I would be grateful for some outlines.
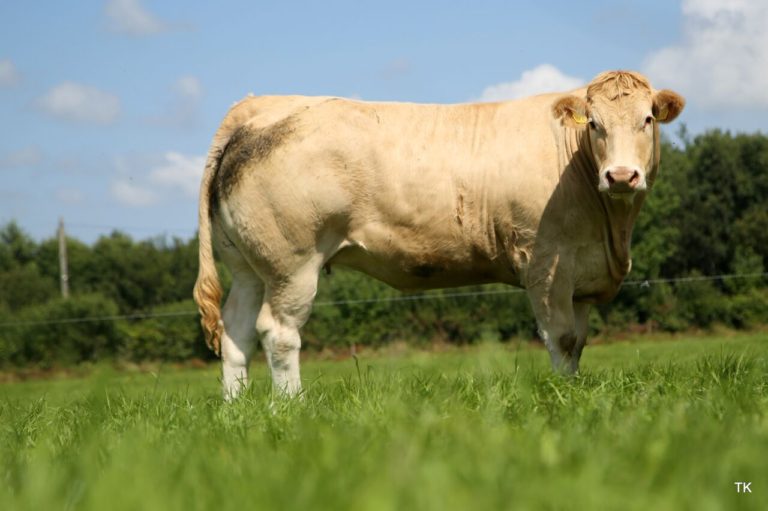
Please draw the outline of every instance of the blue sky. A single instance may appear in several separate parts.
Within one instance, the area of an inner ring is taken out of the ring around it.
[[[4,126],[0,140],[0,223],[14,219],[37,239],[53,235],[59,215],[65,219],[70,234],[88,242],[117,228],[141,239],[158,235],[189,237],[196,231],[196,193],[209,140],[228,107],[247,93],[340,95],[365,99],[446,103],[509,98],[577,86],[605,69],[632,69],[647,73],[655,86],[673,88],[688,98],[688,107],[681,119],[694,134],[710,128],[768,132],[768,4],[761,0],[607,1],[469,2],[261,2],[245,1],[191,2],[148,0],[83,0],[75,2],[4,2],[0,9],[0,117]]]

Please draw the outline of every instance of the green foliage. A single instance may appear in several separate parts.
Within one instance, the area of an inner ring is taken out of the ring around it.
[[[34,261],[23,264],[15,265],[0,274],[0,302],[10,309],[15,311],[44,302],[54,297],[58,292],[55,282],[41,275],[38,265]]]
[[[161,304],[167,299],[168,289],[174,285],[174,272],[168,258],[174,254],[161,244],[149,240],[136,243],[126,235],[114,231],[109,237],[101,237],[93,247],[92,267],[91,272],[93,278],[89,284],[106,295],[114,297],[121,309],[135,311],[149,308]],[[118,276],[130,276],[130,278],[103,279],[104,274]],[[187,289],[191,292],[191,286]]]
[[[37,251],[36,242],[25,233],[21,229],[13,220],[0,230],[0,269],[6,271],[16,266],[34,262]]]
[[[0,360],[0,364],[5,365],[10,363],[17,365],[35,364],[45,367],[57,365],[66,365],[106,358],[116,351],[119,340],[115,321],[108,320],[94,321],[78,321],[78,318],[109,318],[117,314],[117,306],[112,302],[99,294],[84,294],[65,300],[60,298],[54,299],[42,304],[29,307],[14,315],[12,321],[16,322],[0,330],[0,344],[6,347],[5,358]]]
[[[39,247],[28,235],[21,230],[15,222],[11,222],[0,230],[0,304],[9,309],[15,311],[31,305],[41,303],[53,297],[57,291],[56,282],[42,274],[37,260],[39,253]]]
[[[233,404],[221,403],[215,370],[183,371],[161,368],[151,374],[97,374],[87,379],[5,384],[0,399],[0,501],[5,509],[152,510],[243,509],[358,510],[576,509],[602,510],[765,509],[762,493],[768,485],[768,437],[765,419],[768,414],[768,345],[762,336],[593,346],[587,354],[582,375],[568,380],[551,375],[544,350],[504,348],[498,345],[403,357],[359,357],[360,373],[353,360],[305,363],[307,389],[301,400],[272,401],[264,364],[259,365],[250,391]],[[753,494],[737,494],[733,481],[750,481]]]
[[[78,295],[66,300],[59,298],[25,309],[17,314],[0,308],[0,323],[7,323],[0,330],[0,367],[34,365],[42,367],[64,366],[99,360],[125,360],[132,361],[155,360],[180,361],[194,358],[209,359],[212,355],[206,348],[198,321],[193,313],[194,303],[190,300],[166,304],[149,312],[157,316],[148,319],[119,316],[117,304],[99,293]]]
[[[683,171],[687,177],[684,188],[680,190],[681,200],[675,223],[681,232],[679,242],[682,249],[670,262],[671,268],[679,273],[687,273],[695,269],[708,275],[728,273],[731,269],[730,263],[737,247],[750,248],[764,259],[768,254],[768,221],[765,217],[765,205],[768,198],[768,138],[763,135],[733,135],[715,130],[698,137],[686,149]]]
[[[755,288],[748,289],[738,294],[729,297],[726,306],[727,324],[735,328],[754,328],[768,323],[768,289],[764,287],[759,289]]]
[[[198,322],[194,316],[189,313],[195,309],[195,303],[191,300],[181,301],[159,307],[152,311],[159,316],[154,318],[125,321],[120,323],[120,333],[124,341],[120,348],[120,354],[122,358],[136,361],[151,360],[181,361],[193,358],[209,358],[209,353],[203,339],[202,331]]]

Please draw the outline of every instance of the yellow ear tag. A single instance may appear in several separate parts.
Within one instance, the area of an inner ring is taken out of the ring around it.
[[[666,105],[660,109],[659,113],[655,116],[657,121],[665,121],[668,115],[668,109]]]
[[[576,112],[572,112],[572,119],[578,124],[586,124],[588,120],[587,117],[583,114]]]

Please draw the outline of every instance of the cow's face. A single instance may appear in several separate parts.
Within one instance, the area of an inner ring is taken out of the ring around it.
[[[558,100],[552,110],[568,125],[587,130],[592,156],[598,175],[598,189],[614,198],[631,198],[637,192],[647,190],[649,182],[653,182],[658,164],[658,123],[666,123],[675,119],[683,109],[685,99],[670,90],[653,91],[648,87],[637,86],[631,87],[606,86],[603,82],[601,87],[593,89],[593,84],[588,89],[586,99],[574,96],[567,96]]]

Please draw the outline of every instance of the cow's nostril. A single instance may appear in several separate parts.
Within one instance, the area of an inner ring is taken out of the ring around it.
[[[643,181],[642,172],[638,169],[626,166],[611,167],[611,168],[605,172],[604,178],[608,188],[615,193],[631,193],[640,187]]]

